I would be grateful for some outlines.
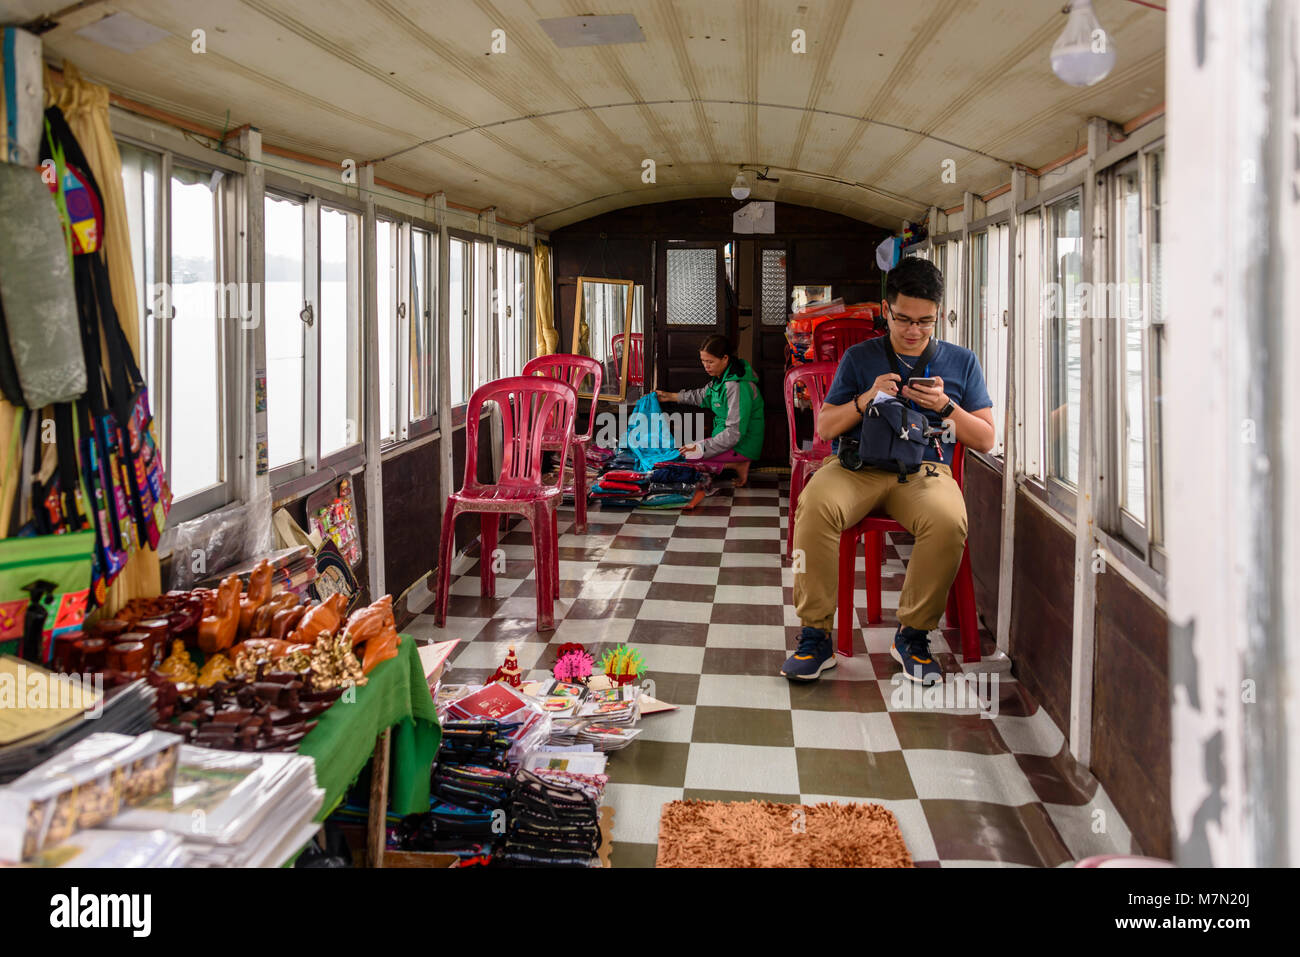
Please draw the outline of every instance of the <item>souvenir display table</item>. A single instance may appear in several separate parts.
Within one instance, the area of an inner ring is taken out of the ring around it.
[[[393,813],[404,815],[426,811],[429,805],[430,769],[442,736],[414,639],[403,635],[396,657],[375,666],[366,685],[355,689],[355,701],[343,696],[320,716],[318,725],[299,743],[298,752],[315,759],[317,784],[327,792],[318,820],[323,820],[335,809],[373,754],[369,836],[370,860],[375,865],[382,863],[385,810],[390,800]]]

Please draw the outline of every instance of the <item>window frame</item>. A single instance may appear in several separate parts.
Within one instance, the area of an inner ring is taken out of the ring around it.
[[[384,387],[393,389],[393,395],[381,394],[380,402],[393,401],[393,437],[380,436],[380,451],[385,454],[406,442],[417,440],[439,430],[438,404],[440,367],[438,349],[440,272],[438,246],[441,229],[434,221],[383,206],[376,206],[376,223],[390,223],[396,226],[396,249],[391,261],[396,262],[396,307],[392,316],[384,316],[384,304],[376,302],[378,322],[389,322],[394,376]],[[418,318],[428,323],[426,330],[430,354],[430,413],[417,419],[411,420],[411,330],[414,271],[411,262],[415,247],[413,230],[418,230],[427,236],[424,269],[426,284],[422,293],[428,314]],[[376,261],[376,289],[378,284]]]
[[[504,342],[503,332],[506,322],[505,308],[513,309],[514,301],[512,297],[504,304],[500,302],[501,280],[500,260],[504,251],[517,280],[522,278],[524,285],[524,306],[523,315],[510,317],[511,324],[510,333],[519,346],[519,371],[511,372],[499,368],[501,374],[519,375],[524,365],[532,359],[536,348],[535,337],[528,336],[528,331],[531,326],[530,320],[533,310],[531,252],[525,245],[498,239],[496,244],[497,268],[493,275],[497,305],[498,346]],[[504,356],[503,350],[498,348],[498,356]],[[522,271],[519,256],[524,256]]]
[[[464,303],[461,317],[463,338],[461,363],[465,393],[464,399],[459,401],[453,395],[450,403],[453,409],[466,407],[474,391],[474,349],[477,332],[474,327],[474,318],[476,299],[474,284],[474,254],[475,244],[487,238],[472,231],[448,227],[447,232],[449,246],[448,253],[449,274],[447,278],[449,289],[449,309],[455,310],[455,305],[450,299],[451,274],[451,242],[458,241],[466,243],[467,254],[462,257],[462,289],[468,291],[468,300]]]
[[[267,471],[268,479],[274,497],[292,494],[305,481],[322,472],[343,472],[365,464],[365,397],[367,386],[364,365],[358,369],[357,424],[353,443],[327,454],[321,455],[321,390],[320,373],[321,287],[320,283],[321,215],[324,210],[334,210],[357,216],[356,257],[358,283],[364,284],[364,204],[332,191],[309,187],[292,177],[266,171],[263,204],[270,196],[302,203],[304,210],[304,294],[311,305],[313,320],[304,332],[303,409],[303,452],[300,458]],[[364,343],[364,306],[360,284],[355,299],[358,311],[355,320]],[[263,217],[262,250],[265,257],[265,221]]]
[[[150,400],[155,432],[162,454],[165,474],[172,474],[172,378],[171,374],[172,342],[171,321],[175,319],[174,297],[169,292],[166,300],[172,314],[164,318],[153,312],[159,283],[171,288],[173,242],[171,188],[174,171],[177,166],[203,173],[221,173],[223,177],[214,207],[214,306],[220,335],[215,378],[221,390],[218,413],[221,431],[218,458],[223,474],[217,482],[182,497],[174,497],[168,520],[169,526],[192,520],[236,501],[239,496],[243,409],[237,397],[244,393],[238,324],[230,320],[225,294],[232,277],[239,275],[240,237],[238,231],[238,205],[245,164],[197,145],[184,150],[172,144],[156,143],[130,133],[114,132],[115,141],[159,158],[154,198],[154,247],[152,251],[154,288],[136,293],[146,312],[138,317],[140,334],[152,331],[153,348],[149,350],[147,334],[140,344],[140,359],[149,366]],[[135,239],[132,235],[132,256],[135,252]]]

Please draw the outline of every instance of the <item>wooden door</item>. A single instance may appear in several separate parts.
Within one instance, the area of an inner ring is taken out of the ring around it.
[[[646,387],[677,391],[700,387],[706,380],[699,358],[700,345],[709,335],[720,334],[734,339],[735,315],[728,292],[723,242],[683,242],[669,241],[657,245],[653,370],[656,381]]]

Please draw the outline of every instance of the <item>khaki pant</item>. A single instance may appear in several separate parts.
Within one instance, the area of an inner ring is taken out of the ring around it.
[[[801,623],[830,633],[837,603],[838,553],[841,532],[880,509],[907,529],[915,537],[897,614],[900,624],[926,632],[937,627],[945,609],[948,593],[960,564],[968,526],[964,498],[947,465],[926,462],[902,484],[895,473],[869,468],[856,472],[845,470],[835,456],[828,457],[800,493],[795,520],[794,545],[795,568],[803,558],[803,571],[794,575],[794,604]],[[937,474],[927,475],[932,466]]]

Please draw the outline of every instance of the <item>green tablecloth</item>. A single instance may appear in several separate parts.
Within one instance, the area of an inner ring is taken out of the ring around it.
[[[441,732],[434,706],[413,638],[403,635],[397,656],[374,667],[365,686],[357,689],[354,702],[343,696],[319,717],[318,724],[301,742],[297,751],[315,758],[317,785],[327,791],[318,820],[323,820],[340,802],[372,756],[378,734],[391,727],[389,799],[391,810],[399,816],[428,810],[431,765],[440,743]]]

